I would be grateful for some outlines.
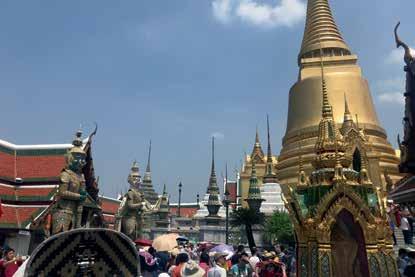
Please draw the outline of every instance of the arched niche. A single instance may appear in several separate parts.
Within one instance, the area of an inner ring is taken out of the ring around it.
[[[366,251],[364,234],[360,224],[356,222],[352,214],[347,209],[342,209],[337,215],[333,225],[332,223],[330,235],[333,270],[333,276],[340,277],[348,277],[353,276],[360,277],[369,276],[369,270]]]

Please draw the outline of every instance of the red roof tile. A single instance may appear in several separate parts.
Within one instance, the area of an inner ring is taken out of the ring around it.
[[[35,207],[37,206],[29,207],[22,206],[20,207],[10,206],[2,204],[2,209],[3,213],[0,219],[0,226],[10,227],[25,228],[27,224],[29,224],[41,211],[45,209],[45,207]],[[20,227],[19,225],[20,222]]]
[[[43,178],[58,177],[61,171],[65,164],[65,159],[63,155],[48,155],[19,156],[21,155],[14,156],[0,151],[0,176],[9,178],[13,180],[16,178]]]
[[[116,213],[118,210],[120,203],[121,202],[115,202],[114,200],[110,200],[105,198],[100,198],[101,202],[101,206],[103,213],[110,214],[116,214]]]
[[[15,178],[14,173],[15,163],[14,156],[1,152],[0,153],[0,176],[4,177],[8,177],[13,179]]]
[[[65,159],[63,155],[61,156],[17,156],[16,177],[24,178],[39,178],[58,177],[62,169],[65,165]]]
[[[189,217],[189,218],[193,217],[196,213],[198,209],[197,207],[181,207],[180,210],[180,216],[183,217]],[[170,207],[170,214],[175,215],[177,215],[177,212],[178,208],[176,207]]]
[[[32,186],[28,187],[14,186],[0,184],[0,199],[10,200],[15,201],[46,201],[50,200],[53,195],[57,190],[57,187],[44,187]]]

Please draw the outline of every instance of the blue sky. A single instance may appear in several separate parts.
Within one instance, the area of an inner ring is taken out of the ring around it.
[[[0,2],[0,89],[2,98],[0,137],[17,144],[58,143],[69,142],[80,123],[86,132],[92,130],[94,120],[99,123],[99,131],[94,143],[94,155],[97,173],[100,177],[101,192],[112,197],[127,187],[126,180],[132,161],[137,158],[143,171],[145,167],[148,143],[151,137],[153,144],[152,169],[156,190],[160,191],[165,182],[174,202],[177,198],[177,184],[180,179],[184,186],[184,201],[194,200],[196,193],[205,193],[210,170],[210,136],[217,133],[217,167],[219,178],[227,161],[231,169],[239,167],[244,151],[251,152],[257,124],[264,144],[266,136],[266,113],[270,115],[273,150],[278,154],[285,129],[289,87],[296,81],[298,71],[296,60],[304,30],[305,0],[276,0],[272,1],[234,0],[197,1],[193,0],[111,1],[27,1],[5,0]],[[393,144],[397,133],[401,131],[402,101],[399,95],[403,90],[404,77],[398,51],[394,49],[393,28],[398,20],[402,21],[400,32],[404,39],[415,46],[415,21],[412,16],[415,9],[415,2],[411,0],[350,0],[346,1],[332,0],[331,5],[337,22],[352,51],[357,54],[365,76],[369,80],[378,114]]]

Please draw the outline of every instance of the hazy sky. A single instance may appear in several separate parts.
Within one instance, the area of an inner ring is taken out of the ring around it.
[[[231,169],[239,167],[244,151],[251,152],[257,124],[263,144],[266,137],[266,112],[270,115],[273,150],[279,152],[285,129],[289,87],[295,82],[298,72],[296,61],[304,29],[305,0],[278,0],[270,1],[248,0],[191,0],[111,1],[107,0],[33,1],[3,0],[0,4],[0,89],[2,98],[0,138],[18,144],[69,143],[80,123],[87,133],[92,129],[94,120],[99,123],[99,130],[94,142],[94,155],[96,171],[100,178],[101,191],[111,197],[126,187],[126,180],[132,161],[137,158],[143,171],[146,162],[148,141],[153,140],[152,168],[156,191],[160,192],[164,182],[172,196],[171,202],[177,201],[177,184],[180,179],[184,186],[183,200],[194,201],[196,193],[205,193],[210,170],[210,136],[217,135],[217,169],[219,179],[227,161]],[[398,20],[402,21],[400,33],[405,40],[415,46],[415,0],[331,0],[331,5],[337,22],[345,39],[354,53],[358,54],[364,75],[369,81],[378,114],[393,144],[401,127],[404,75],[399,51],[394,50],[393,28]]]

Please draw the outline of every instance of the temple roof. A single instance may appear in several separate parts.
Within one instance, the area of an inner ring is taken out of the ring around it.
[[[264,154],[259,138],[258,129],[256,129],[255,141],[253,149],[251,155],[251,160],[253,160],[257,163],[264,163]]]

